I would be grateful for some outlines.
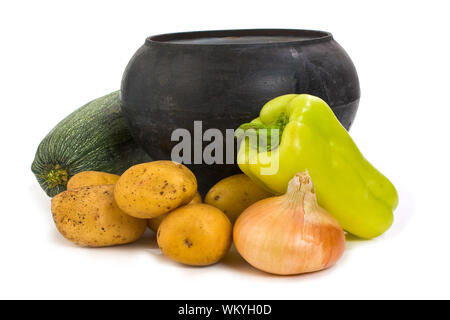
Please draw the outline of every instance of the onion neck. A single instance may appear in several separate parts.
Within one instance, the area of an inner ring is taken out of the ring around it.
[[[313,183],[307,171],[298,173],[289,181],[287,191],[285,196],[290,206],[301,207],[303,211],[303,214],[315,211],[318,206],[315,192]]]

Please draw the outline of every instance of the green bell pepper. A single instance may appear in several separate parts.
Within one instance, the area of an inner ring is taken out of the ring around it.
[[[398,203],[397,191],[390,181],[377,170],[365,159],[348,133],[338,120],[329,106],[320,98],[305,94],[290,94],[275,98],[264,105],[258,118],[249,123],[242,125],[235,134],[243,138],[241,142],[237,158],[238,164],[242,171],[255,182],[275,194],[282,194],[286,192],[288,182],[296,173],[307,170],[315,185],[318,203],[339,221],[343,229],[361,238],[374,238],[385,232],[393,223],[393,213]]]

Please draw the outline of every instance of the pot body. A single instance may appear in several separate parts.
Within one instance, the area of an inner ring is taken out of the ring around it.
[[[356,69],[344,49],[326,32],[298,30],[271,30],[239,30],[183,33],[162,35],[149,38],[133,57],[126,68],[122,81],[121,94],[124,114],[133,136],[153,159],[171,159],[172,148],[180,142],[170,140],[175,129],[185,128],[190,132],[192,140],[192,153],[195,153],[194,140],[206,147],[210,142],[202,142],[202,137],[194,134],[194,121],[202,121],[202,132],[214,127],[225,134],[225,129],[235,129],[241,124],[257,117],[262,106],[272,98],[288,93],[306,93],[318,96],[328,103],[345,128],[349,129],[354,119],[359,102],[360,92]],[[204,194],[212,185],[223,178],[239,172],[237,164],[194,164],[194,154],[190,163],[185,163],[197,177],[200,191]],[[298,39],[271,41],[232,41],[246,36],[263,37],[291,36]],[[207,39],[229,39],[222,42]],[[206,39],[199,43],[192,39]]]

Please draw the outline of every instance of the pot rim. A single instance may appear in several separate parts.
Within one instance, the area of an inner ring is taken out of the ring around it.
[[[322,42],[332,40],[333,36],[330,32],[314,30],[300,29],[227,29],[223,30],[217,30],[195,31],[181,32],[160,34],[151,36],[146,39],[146,44],[158,44],[182,46],[247,46],[276,45],[287,43],[308,44]],[[278,36],[309,37],[309,39],[292,39],[273,42],[247,43],[186,43],[170,42],[176,40],[181,40],[198,39],[214,37],[231,37],[233,36]]]

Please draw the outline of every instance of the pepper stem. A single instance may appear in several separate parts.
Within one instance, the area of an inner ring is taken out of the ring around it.
[[[284,113],[281,113],[275,122],[268,125],[261,122],[254,122],[246,123],[241,125],[236,132],[236,137],[239,139],[245,136],[252,136],[256,137],[256,142],[252,146],[259,149],[260,151],[264,150],[269,151],[279,146],[282,136],[283,131],[289,120],[288,116]]]

